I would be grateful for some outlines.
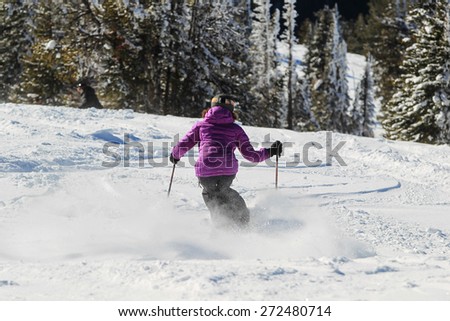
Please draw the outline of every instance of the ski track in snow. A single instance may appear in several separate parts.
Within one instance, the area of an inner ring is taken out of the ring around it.
[[[183,159],[184,165],[177,166],[170,198],[166,196],[171,166],[164,166],[174,135],[183,135],[196,120],[169,116],[141,115],[128,110],[82,110],[58,107],[1,104],[0,119],[2,145],[0,152],[0,300],[448,300],[450,296],[450,148],[333,134],[333,145],[346,141],[339,153],[348,166],[341,166],[334,160],[331,166],[307,167],[302,163],[292,165],[305,144],[312,141],[325,145],[325,133],[296,133],[292,131],[245,127],[252,140],[261,144],[269,132],[270,139],[293,143],[280,159],[279,190],[274,189],[274,166],[268,162],[253,166],[243,164],[233,186],[242,194],[251,210],[252,226],[246,231],[223,231],[212,227],[189,159]],[[102,152],[106,143],[111,144],[111,151],[122,157],[119,166],[107,168],[101,164],[115,160]],[[325,149],[311,148],[310,160],[325,160]],[[138,146],[144,147],[144,158],[139,160]],[[123,153],[130,147],[128,158]]]

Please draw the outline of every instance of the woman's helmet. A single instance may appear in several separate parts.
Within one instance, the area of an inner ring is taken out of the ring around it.
[[[218,94],[211,99],[211,107],[218,106],[224,107],[232,112],[233,112],[238,103],[235,96],[224,94]]]

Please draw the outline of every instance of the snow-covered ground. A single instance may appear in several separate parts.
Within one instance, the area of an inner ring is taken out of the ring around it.
[[[1,104],[0,112],[0,300],[450,300],[450,147],[373,139],[333,134],[327,151],[327,136],[325,132],[301,133],[285,130],[245,127],[255,145],[260,146],[267,140],[289,143],[280,162],[278,191],[274,187],[275,167],[268,161],[255,166],[242,165],[234,186],[246,200],[251,210],[252,228],[244,232],[218,230],[211,226],[192,165],[196,151],[176,168],[171,195],[166,197],[172,168],[166,158],[175,136],[184,134],[197,119],[138,114],[128,110],[83,110],[60,107]],[[326,160],[333,147],[337,153],[328,166]],[[320,166],[307,168],[304,156]]]

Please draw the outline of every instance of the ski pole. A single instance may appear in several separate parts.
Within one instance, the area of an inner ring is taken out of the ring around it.
[[[167,195],[169,198],[170,194],[172,185],[175,169],[176,165],[175,162],[173,165],[172,172],[170,180],[170,182]]]

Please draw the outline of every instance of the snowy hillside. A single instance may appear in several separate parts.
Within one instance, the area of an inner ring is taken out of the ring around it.
[[[338,153],[327,167],[326,132],[300,133],[285,130],[245,127],[255,145],[278,139],[288,144],[281,159],[278,191],[274,187],[275,168],[270,161],[254,166],[242,164],[234,186],[243,196],[251,209],[251,229],[240,233],[216,230],[212,227],[193,170],[194,155],[183,159],[184,165],[177,166],[171,196],[167,197],[171,167],[166,159],[175,135],[183,135],[197,119],[138,114],[128,110],[82,110],[60,107],[2,104],[0,111],[0,300],[361,300],[450,300],[450,148],[333,134],[328,144]],[[318,162],[316,167],[305,167],[305,153],[309,162]]]

